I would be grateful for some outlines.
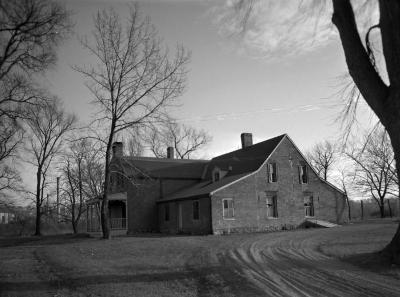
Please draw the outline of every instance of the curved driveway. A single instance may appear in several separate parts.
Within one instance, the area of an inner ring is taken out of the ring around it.
[[[224,255],[226,263],[233,263],[232,268],[240,269],[240,273],[250,280],[268,296],[378,296],[400,296],[400,280],[363,269],[324,254],[321,250],[329,251],[331,247],[334,251],[336,242],[341,240],[344,233],[340,226],[335,229],[315,230],[292,232],[286,232],[278,233],[273,236],[261,236],[244,241],[236,248],[231,249]],[[351,234],[348,234],[347,243],[343,242],[340,247],[348,245],[351,251]]]

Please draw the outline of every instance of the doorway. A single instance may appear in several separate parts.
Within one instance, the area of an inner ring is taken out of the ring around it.
[[[183,230],[183,218],[182,203],[178,202],[178,232],[182,232]]]

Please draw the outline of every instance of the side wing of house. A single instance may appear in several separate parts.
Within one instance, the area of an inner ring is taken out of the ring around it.
[[[339,223],[343,222],[346,207],[344,194],[333,186],[320,179],[288,136],[285,136],[260,168],[256,171],[212,193],[211,199],[212,229],[214,234],[237,232],[245,232],[290,229],[296,228],[308,219],[315,219]]]

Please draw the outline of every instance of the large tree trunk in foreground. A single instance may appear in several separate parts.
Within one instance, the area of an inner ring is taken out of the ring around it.
[[[386,85],[372,63],[366,50],[361,40],[357,27],[352,6],[349,0],[332,0],[334,11],[332,20],[339,32],[349,72],[363,97],[387,130],[390,137],[395,156],[397,173],[400,174],[400,60],[400,1],[396,0],[380,0],[379,4],[380,18],[379,27],[382,39],[383,54],[385,59],[387,72],[389,78],[390,86]],[[383,251],[393,262],[400,263],[400,224],[396,233],[389,245]]]

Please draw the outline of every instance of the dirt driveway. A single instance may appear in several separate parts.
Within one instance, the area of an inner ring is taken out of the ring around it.
[[[400,271],[398,267],[388,267],[372,259],[377,259],[371,253],[382,248],[395,231],[396,223],[389,221],[379,221],[329,229],[300,230],[265,234],[248,234],[224,236],[126,237],[105,241],[91,238],[67,236],[12,240],[0,238],[0,296],[400,296]]]
[[[252,281],[269,296],[380,296],[400,296],[400,279],[396,277],[395,270],[392,271],[392,276],[372,272],[333,257],[328,254],[348,253],[349,261],[358,259],[353,253],[363,249],[368,251],[368,243],[374,244],[379,238],[374,241],[370,238],[363,239],[365,241],[351,242],[352,234],[358,228],[339,228],[324,231],[320,230],[313,230],[309,232],[294,232],[290,234],[277,234],[271,241],[260,238],[243,242],[237,248],[230,250],[227,256],[240,266],[246,277]],[[380,232],[375,226],[370,226],[371,233]],[[344,249],[350,249],[353,243],[353,251]],[[359,234],[354,234],[354,237],[359,238]]]

